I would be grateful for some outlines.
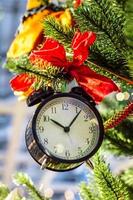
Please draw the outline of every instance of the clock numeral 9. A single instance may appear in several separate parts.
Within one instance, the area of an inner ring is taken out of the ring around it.
[[[56,107],[52,107],[51,110],[52,114],[56,114],[57,112],[57,111]]]
[[[50,121],[50,117],[48,115],[44,115],[44,122],[49,122]]]
[[[65,151],[65,155],[68,159],[70,157],[70,153],[69,150],[67,150]]]
[[[43,126],[39,126],[39,132],[42,133],[44,132],[44,127]]]
[[[62,106],[62,110],[69,110],[68,107],[69,105],[65,103],[63,103]]]
[[[48,139],[46,138],[44,138],[44,144],[48,144]]]

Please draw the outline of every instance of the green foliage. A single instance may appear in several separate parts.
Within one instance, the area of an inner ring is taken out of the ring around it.
[[[8,195],[9,193],[9,189],[7,188],[8,187],[2,184],[0,184],[0,200],[4,200]]]
[[[133,198],[133,168],[129,168],[129,169],[121,173],[120,176],[121,179],[127,187],[129,192],[130,198],[132,200]]]
[[[129,196],[128,191],[126,187],[120,179],[116,176],[114,177],[109,169],[105,163],[99,156],[100,155],[96,155],[95,157],[94,155],[94,162],[95,166],[94,173],[94,178],[99,191],[99,195],[101,196],[101,199],[106,200],[129,200]]]
[[[72,38],[74,34],[74,31],[70,28],[66,26],[63,25],[53,17],[49,17],[45,19],[43,23],[44,31],[45,35],[49,37],[51,37],[57,40],[63,44],[66,48],[69,48],[71,43],[70,43]]]
[[[82,183],[80,187],[80,194],[83,200],[101,200],[96,196],[94,195],[96,194],[91,191],[90,186],[87,186],[85,183]]]
[[[19,186],[23,186],[26,187],[27,190],[31,198],[31,199],[38,200],[45,200],[47,199],[43,197],[45,196],[42,196],[40,192],[37,190],[32,181],[29,177],[29,176],[23,173],[17,173],[13,178],[15,184]]]
[[[132,192],[133,190],[133,168],[129,168],[129,169],[123,172],[122,172],[120,176],[123,181],[128,187],[132,188]]]
[[[119,85],[123,92],[133,88],[133,86],[123,79],[119,78],[119,76],[117,76],[113,73],[110,71],[108,71],[104,68],[99,66],[92,62],[88,60],[87,62],[86,62],[89,67],[97,73],[101,75],[105,76],[117,83]]]
[[[116,155],[132,155],[133,153],[133,137],[131,129],[132,131],[133,129],[133,120],[127,119],[120,124],[120,125],[115,128],[111,129],[106,132],[105,139],[103,146],[103,149],[110,152],[115,154]]]
[[[8,69],[12,72],[17,73],[25,73],[29,75],[31,77],[35,78],[35,81],[33,85],[32,85],[35,90],[37,90],[44,87],[49,87],[47,86],[54,88],[55,91],[59,91],[63,89],[65,87],[66,81],[66,80],[63,73],[63,67],[62,69],[58,67],[53,67],[50,63],[46,62],[44,63],[38,61],[34,64],[31,64],[29,60],[27,55],[25,55],[17,59],[11,59],[11,58],[7,60],[6,67]]]
[[[81,187],[81,195],[83,199],[84,200],[130,200],[129,192],[127,188],[121,179],[117,176],[113,176],[109,168],[110,167],[106,165],[104,160],[97,154],[98,155],[95,155],[93,160],[94,162],[95,167],[94,170],[94,182],[92,182],[90,186],[89,184],[88,186],[84,184]]]
[[[127,77],[132,77],[131,69],[128,65],[129,47],[127,46],[125,36],[123,32],[123,28],[125,23],[125,15],[121,8],[115,0],[95,0],[97,1],[86,0],[84,4],[77,9],[73,13],[77,23],[77,27],[79,23],[80,24],[80,28],[82,31],[89,30],[95,31],[97,34],[97,39],[91,49],[93,61],[102,66],[106,68],[110,69],[116,74],[118,74]]]

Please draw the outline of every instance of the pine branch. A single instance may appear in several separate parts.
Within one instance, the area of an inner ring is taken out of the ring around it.
[[[82,14],[84,13],[89,19],[89,23],[88,21],[87,24],[90,23],[96,27],[97,28],[96,32],[101,31],[99,32],[104,32],[110,39],[117,49],[122,48],[126,46],[124,42],[124,38],[125,39],[122,31],[123,27],[123,24],[125,20],[123,19],[122,10],[118,9],[114,2],[110,2],[110,0],[106,0],[96,1],[86,0],[83,6],[78,8],[75,12],[75,13],[81,10]]]
[[[130,83],[130,80],[127,79],[127,80],[122,77],[121,77],[118,75],[117,75],[110,71],[105,68],[102,67],[97,65],[94,63],[88,60],[87,63],[90,68],[99,74],[105,76],[109,78],[115,82],[119,85],[123,92],[126,91],[127,91],[133,88],[133,87]]]
[[[40,194],[41,193],[37,190],[32,181],[26,174],[22,173],[17,173],[13,178],[14,183],[17,185],[21,185],[25,187],[26,187],[26,188],[28,191],[31,198],[35,200],[46,200],[46,198]]]
[[[95,32],[97,32],[97,39],[93,46],[92,46],[91,50],[94,55],[94,59],[97,54],[98,56],[97,60],[99,61],[99,57],[101,57],[100,61],[101,60],[104,60],[105,64],[107,61],[107,65],[110,65],[115,67],[119,65],[121,63],[122,65],[124,59],[122,55],[114,45],[111,40],[109,36],[104,32],[100,28],[96,23],[97,18],[94,13],[92,16],[89,16],[88,12],[91,13],[90,8],[92,7],[93,9],[93,6],[87,7],[88,6],[83,6],[81,7],[75,11],[74,15],[76,20],[78,24],[82,24],[80,27],[81,31],[91,30]],[[95,15],[95,19],[94,17]],[[101,20],[101,17],[100,18]],[[100,25],[100,22],[99,23]]]
[[[110,36],[115,43],[115,45],[119,45],[116,47],[120,48],[122,47],[126,48],[127,47],[124,41],[125,41],[125,38],[123,33],[123,29],[125,21],[125,18],[124,13],[117,2],[115,1],[117,0],[96,0],[97,4],[99,5],[103,12],[106,20],[107,26],[105,23],[105,30],[103,31],[107,31],[108,35],[110,35]],[[119,44],[116,43],[120,42],[119,43]],[[104,19],[103,20],[104,22]]]
[[[1,184],[0,185],[0,200],[4,200],[8,195],[9,194],[9,190],[5,185]]]
[[[92,57],[93,61],[97,63],[102,66],[112,70],[115,74],[119,74],[124,77],[132,78],[133,76],[132,69],[128,65],[129,61],[128,63],[129,50],[125,42],[125,37],[123,33],[123,24],[125,19],[122,10],[118,7],[117,9],[117,3],[112,3],[115,1],[105,0],[100,1],[98,0],[97,1],[86,0],[84,5],[79,7],[79,8],[74,11],[74,15],[78,25],[79,23],[80,25],[80,29],[84,31],[91,30],[96,32],[97,34],[97,39],[93,46],[91,47]],[[106,16],[103,11],[102,7],[102,5],[106,11]],[[115,31],[118,27],[119,31]],[[113,15],[114,14],[113,18],[109,16]],[[115,30],[114,28],[115,25]]]
[[[132,192],[133,190],[133,168],[129,168],[129,169],[125,171],[121,174],[120,175],[121,178],[128,187],[132,188]]]
[[[110,130],[107,131],[105,135],[105,140],[102,147],[103,147],[104,150],[109,151],[115,154],[116,155],[132,155],[133,153],[133,136],[131,132],[132,129],[133,131],[133,124],[132,120],[126,119],[118,126],[114,129]]]
[[[8,59],[6,64],[6,68],[8,68],[11,72],[20,73],[25,73],[29,75],[30,77],[34,77],[35,79],[35,83],[31,86],[36,90],[37,90],[44,87],[51,87],[56,91],[63,91],[66,84],[66,80],[67,81],[63,73],[63,67],[62,69],[58,67],[53,66],[49,63],[48,62],[44,62],[41,60],[36,61],[36,63],[35,64],[31,64],[29,60],[27,55],[26,55],[24,56],[23,56],[18,59]]]
[[[82,183],[80,187],[80,195],[83,200],[100,200],[100,197],[96,197],[96,195],[91,191],[89,186],[88,186],[84,183]]]
[[[45,19],[43,23],[44,31],[46,36],[54,38],[54,39],[59,41],[61,43],[66,47],[69,48],[71,43],[72,42],[70,42],[73,37],[74,33],[72,29],[68,27],[63,25],[53,17],[49,17]]]
[[[123,183],[118,177],[114,177],[110,171],[108,166],[106,166],[105,162],[98,156],[100,155],[96,155],[93,160],[94,160],[95,167],[94,170],[94,176],[97,187],[98,187],[101,198],[101,199],[108,200],[129,200],[129,195],[128,191],[126,187]]]
[[[133,168],[129,168],[129,169],[121,173],[120,176],[121,179],[128,189],[130,197],[130,199],[133,199]]]

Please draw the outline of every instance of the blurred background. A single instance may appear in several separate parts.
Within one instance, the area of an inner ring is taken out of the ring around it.
[[[0,181],[12,187],[11,176],[17,171],[21,171],[27,173],[31,177],[35,184],[39,186],[43,190],[45,187],[45,192],[52,196],[54,200],[60,200],[67,199],[71,200],[75,199],[79,199],[77,191],[78,191],[79,184],[82,180],[86,180],[86,175],[88,170],[83,167],[77,169],[70,172],[66,172],[62,173],[51,172],[47,170],[42,171],[39,166],[31,157],[28,152],[26,148],[25,141],[25,130],[27,123],[31,117],[32,113],[35,108],[27,108],[25,102],[18,102],[16,97],[14,97],[13,93],[10,89],[9,82],[12,76],[9,72],[2,68],[2,66],[6,58],[6,53],[13,39],[21,18],[25,10],[26,0],[1,0],[0,3],[0,66],[1,64],[0,71]]]
[[[20,19],[24,12],[25,8],[26,0],[1,0],[0,3],[0,67],[0,130],[0,181],[12,187],[11,176],[17,171],[25,172],[31,177],[35,184],[43,190],[48,195],[54,200],[78,200],[79,198],[78,192],[81,181],[87,181],[87,176],[89,169],[84,166],[79,167],[79,168],[69,172],[59,173],[53,172],[46,170],[42,171],[39,166],[31,157],[28,152],[26,148],[25,141],[25,129],[28,122],[32,115],[34,108],[27,108],[25,102],[18,102],[12,91],[10,90],[9,81],[12,76],[9,72],[2,68],[3,65],[6,58],[6,53],[13,38],[19,24]],[[129,160],[122,165],[123,161],[123,158],[116,160],[111,156],[108,156],[108,159],[112,161],[111,168],[116,172],[123,168],[133,164],[133,161],[129,159]]]

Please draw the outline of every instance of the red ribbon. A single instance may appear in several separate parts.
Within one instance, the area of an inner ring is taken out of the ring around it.
[[[69,74],[71,78],[76,79],[76,80],[81,87],[98,103],[98,102],[102,101],[105,96],[114,91],[120,91],[119,89],[114,82],[110,79],[104,76],[98,74],[92,70],[87,66],[83,64],[86,59],[88,58],[89,53],[88,49],[94,42],[96,38],[96,37],[95,33],[91,32],[87,32],[81,33],[82,32],[77,32],[74,36],[71,47],[72,47],[73,51],[73,59],[74,60],[70,61],[67,59],[65,50],[63,46],[58,41],[51,39],[47,38],[41,49],[33,51],[30,55],[29,57],[30,61],[34,63],[36,59],[42,59],[49,62],[54,66],[60,67],[64,69],[65,72]]]

